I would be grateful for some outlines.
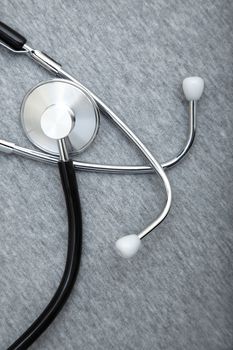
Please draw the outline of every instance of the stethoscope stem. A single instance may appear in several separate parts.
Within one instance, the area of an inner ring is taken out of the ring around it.
[[[69,157],[66,145],[66,142],[64,138],[63,139],[59,139],[58,142],[57,140],[58,146],[60,157],[60,161],[61,161],[65,162],[69,160]]]

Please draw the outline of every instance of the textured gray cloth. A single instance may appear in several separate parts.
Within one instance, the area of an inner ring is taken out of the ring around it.
[[[232,229],[233,197],[232,132],[233,86],[232,51],[233,35],[232,26],[233,2],[229,0],[174,0],[140,1],[113,0],[90,1],[60,0],[18,1],[0,0],[0,19],[24,34],[32,45],[47,52],[104,100],[129,125],[161,162],[176,154],[186,139],[187,125],[187,104],[182,93],[181,84],[183,78],[190,75],[200,75],[205,79],[206,89],[198,107],[198,129],[196,142],[188,157],[168,173],[173,189],[173,204],[170,214],[163,224],[143,241],[143,247],[136,257],[127,261],[118,257],[114,250],[115,240],[125,234],[137,233],[159,213],[164,202],[164,190],[157,175],[122,176],[80,173],[78,177],[83,213],[84,236],[82,261],[79,277],[70,299],[53,324],[31,348],[39,350],[69,350],[74,349],[97,350],[163,350],[225,350],[233,348],[233,234]],[[58,171],[55,167],[14,156],[0,155],[0,349],[4,350],[28,327],[49,301],[61,278],[65,260],[67,240],[67,224],[65,204],[61,188]],[[0,137],[24,146],[32,147],[23,133],[19,120],[20,104],[26,92],[37,83],[52,76],[25,57],[15,56],[1,47],[0,52],[1,125]],[[79,159],[103,162],[140,164],[146,162],[139,153],[111,123],[102,117],[100,129],[96,141]]]

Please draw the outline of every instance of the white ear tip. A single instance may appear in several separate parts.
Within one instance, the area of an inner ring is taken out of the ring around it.
[[[119,254],[120,255],[125,258],[129,258],[133,256],[138,250],[140,248],[141,242],[140,238],[135,234],[131,234],[131,235],[124,236],[117,240],[116,245],[116,249]]]
[[[187,100],[189,101],[193,100],[195,101],[199,100],[203,92],[204,88],[204,80],[201,78],[196,76],[194,77],[189,77],[184,79],[183,82],[183,88],[184,94]]]

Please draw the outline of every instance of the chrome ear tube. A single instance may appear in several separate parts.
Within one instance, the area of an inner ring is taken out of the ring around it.
[[[58,165],[66,202],[69,226],[69,239],[67,257],[67,262],[61,283],[50,303],[39,317],[32,325],[8,350],[26,349],[37,339],[53,320],[61,309],[69,295],[76,279],[80,262],[82,237],[82,224],[80,204],[77,184],[75,176],[75,170],[103,172],[115,174],[134,174],[157,173],[162,181],[166,195],[166,202],[159,215],[146,227],[137,233],[128,232],[129,234],[118,239],[115,246],[118,253],[125,258],[129,258],[136,254],[141,245],[141,240],[162,223],[168,214],[172,203],[172,191],[167,175],[165,171],[174,166],[183,159],[190,149],[194,141],[196,129],[196,112],[197,102],[200,98],[204,89],[204,80],[199,77],[189,77],[183,80],[183,88],[184,94],[189,104],[189,130],[187,140],[181,151],[173,158],[160,164],[154,156],[127,125],[97,96],[64,70],[61,65],[44,53],[29,46],[25,38],[0,21],[0,44],[14,53],[25,54],[50,72],[56,75],[55,79],[40,83],[34,87],[26,94],[21,107],[21,121],[23,129],[28,138],[40,151],[30,149],[16,145],[12,142],[0,140],[0,151],[7,154],[13,154],[48,163]],[[141,152],[147,164],[143,165],[116,165],[92,163],[77,161],[74,157],[89,146],[96,136],[99,126],[99,116],[100,112],[114,123],[132,142]]]

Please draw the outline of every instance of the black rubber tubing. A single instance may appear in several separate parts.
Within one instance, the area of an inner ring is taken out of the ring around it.
[[[81,209],[77,183],[73,164],[70,160],[66,162],[60,161],[58,164],[62,184],[65,197],[68,217],[68,244],[66,264],[64,272],[60,283],[53,297],[42,313],[24,333],[7,349],[9,350],[23,350],[28,349],[47,328],[51,324],[62,308],[67,300],[71,292],[77,277],[79,269],[81,255],[82,237],[82,226]]]
[[[14,50],[18,51],[22,49],[27,40],[26,39],[26,38],[2,22],[0,22],[0,40]]]

